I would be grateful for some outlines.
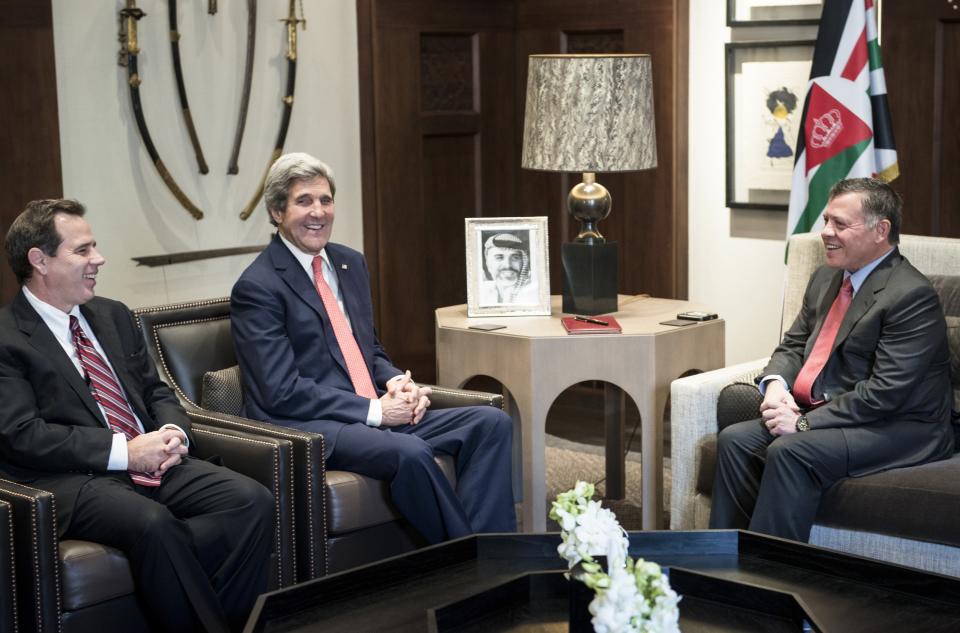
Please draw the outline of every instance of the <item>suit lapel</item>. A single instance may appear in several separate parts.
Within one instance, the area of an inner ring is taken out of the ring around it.
[[[321,322],[323,333],[327,346],[336,362],[347,372],[347,367],[325,308],[317,290],[312,281],[306,274],[300,264],[279,237],[275,236],[269,247],[270,255],[274,268],[290,289],[316,313]]]
[[[895,252],[890,255],[866,278],[855,296],[839,328],[831,353],[850,333],[856,324],[876,302],[878,293],[883,291],[895,265],[900,261],[899,253]]]
[[[16,297],[12,307],[20,329],[30,339],[30,344],[48,360],[67,383],[75,392],[94,418],[104,426],[108,426],[85,381],[75,366],[53,334],[29,303],[21,291]]]

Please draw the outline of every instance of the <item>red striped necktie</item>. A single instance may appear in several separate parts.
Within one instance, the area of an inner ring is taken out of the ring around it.
[[[142,433],[130,406],[113,372],[83,331],[78,319],[71,314],[70,323],[74,343],[84,374],[94,398],[101,406],[111,429],[124,435],[128,441]],[[127,471],[133,482],[145,486],[159,486],[162,479],[142,472]]]
[[[852,283],[848,277],[843,283],[830,309],[818,335],[813,348],[796,379],[792,391],[796,402],[805,407],[818,406],[824,401],[813,401],[812,391],[814,383],[822,371],[829,357],[844,316],[852,301],[853,292]]]
[[[342,354],[345,360],[348,372],[355,391],[359,395],[369,399],[378,399],[372,380],[361,351],[345,317],[335,297],[322,272],[323,261],[321,256],[316,256],[312,263],[315,285],[323,303]]]

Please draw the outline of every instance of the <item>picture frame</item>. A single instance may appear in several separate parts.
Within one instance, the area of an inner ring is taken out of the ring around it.
[[[727,26],[731,27],[750,26],[772,26],[813,25],[818,24],[822,10],[823,0],[727,0]]]
[[[465,218],[465,231],[468,317],[550,315],[551,311],[549,282],[548,231],[546,216],[529,217]]]
[[[738,42],[726,44],[726,203],[728,208],[778,210],[785,211],[788,207],[797,143],[808,86],[815,42],[811,40],[793,40],[777,42]]]

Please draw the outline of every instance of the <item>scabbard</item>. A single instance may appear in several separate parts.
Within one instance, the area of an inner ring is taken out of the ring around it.
[[[160,158],[159,154],[155,147],[148,129],[143,112],[139,91],[140,81],[137,66],[137,55],[132,53],[127,56],[128,82],[132,108],[139,133],[145,148],[158,173],[170,191],[186,210],[197,220],[202,219],[203,213],[183,192],[178,186]]]
[[[254,210],[262,197],[266,177],[272,165],[282,154],[293,108],[296,77],[296,56],[288,56],[288,65],[286,94],[283,100],[283,109],[280,126],[274,148],[263,175],[255,192],[246,206],[240,214],[241,220],[247,220]]]
[[[199,172],[204,175],[209,172],[195,127],[189,106],[182,68],[179,46],[180,35],[178,31],[177,0],[168,0],[168,8],[170,35],[172,58],[181,109],[198,165]]]
[[[246,59],[245,64],[243,89],[241,94],[239,115],[232,152],[229,160],[227,173],[233,175],[239,173],[238,160],[244,132],[251,90],[255,45],[257,6],[257,0],[247,0],[248,14]]]

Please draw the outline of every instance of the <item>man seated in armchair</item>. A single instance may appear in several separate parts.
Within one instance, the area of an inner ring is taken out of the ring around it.
[[[429,411],[429,388],[419,386],[391,362],[375,334],[367,265],[361,253],[330,241],[335,212],[335,179],[328,166],[306,153],[282,155],[270,169],[265,182],[264,198],[269,220],[279,230],[268,246],[243,273],[231,293],[231,328],[245,389],[244,416],[324,434],[327,468],[349,471],[390,482],[391,497],[398,510],[430,544],[479,532],[508,532],[516,529],[511,483],[512,420],[499,409],[481,406]],[[433,458],[436,451],[456,458],[457,485],[454,490]]]
[[[4,243],[9,262],[22,287],[10,305],[0,310],[0,476],[54,493],[59,537],[92,541],[117,548],[127,555],[138,594],[150,621],[157,631],[203,631],[223,633],[240,630],[257,596],[267,589],[267,566],[272,545],[274,501],[267,488],[240,474],[188,455],[192,434],[189,419],[173,392],[161,380],[125,305],[95,296],[96,277],[105,260],[99,252],[82,205],[74,200],[34,200],[12,223]]]
[[[843,180],[831,189],[821,234],[828,262],[811,276],[800,313],[760,375],[759,384],[763,397],[759,419],[730,425],[720,433],[710,521],[710,528],[740,528],[806,542],[809,537],[822,493],[840,479],[938,460],[952,455],[951,392],[946,326],[938,296],[928,280],[898,252],[902,202],[891,186],[871,178]]]

